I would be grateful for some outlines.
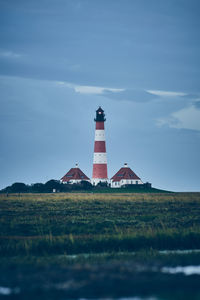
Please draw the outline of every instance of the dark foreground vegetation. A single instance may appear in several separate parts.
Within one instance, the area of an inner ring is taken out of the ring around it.
[[[178,265],[184,266],[189,264],[198,265],[200,261],[200,253],[180,254],[160,254],[155,251],[143,251],[135,254],[125,253],[113,254],[115,253],[88,256],[80,255],[76,257],[73,256],[69,257],[65,255],[36,257],[11,257],[4,259],[0,258],[1,262],[0,284],[4,287],[9,287],[10,294],[1,298],[8,299],[32,300],[39,299],[45,300],[82,299],[124,299],[137,300],[141,299],[162,300],[200,300],[199,275],[195,275],[185,276],[183,273],[173,274],[162,272],[166,266],[174,267]]]
[[[200,193],[164,193],[160,194],[146,193],[121,193],[117,194],[89,193],[17,194],[0,194],[0,297],[7,299],[73,299],[88,298],[93,299],[129,297],[138,296],[145,297],[156,296],[156,299],[200,299],[199,279],[200,275],[187,276],[181,273],[174,275],[162,272],[163,266],[192,265],[200,265],[200,253],[170,254],[160,254],[159,250],[200,249]]]

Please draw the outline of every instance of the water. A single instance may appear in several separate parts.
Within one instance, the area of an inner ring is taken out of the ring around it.
[[[94,298],[90,299],[86,298],[81,298],[77,300],[159,300],[158,298],[154,297],[139,297],[135,296],[137,297],[130,297],[114,298]]]
[[[200,251],[200,249],[192,249],[182,250],[176,249],[178,250],[163,250],[157,251],[161,254],[186,254],[195,253],[199,253]]]
[[[17,294],[21,291],[20,290],[19,288],[12,288],[0,286],[0,295],[7,296],[13,294]]]
[[[80,254],[64,255],[67,258],[72,259],[77,259],[79,257],[87,258],[92,257],[104,257],[106,255],[110,255],[109,251],[108,253],[84,253]],[[192,249],[182,250],[178,249],[176,250],[162,250],[158,251],[158,253],[163,254],[185,254],[196,253],[200,253],[200,249]],[[117,255],[120,256],[126,255],[126,254],[130,255],[134,255],[137,253],[135,252],[117,252]],[[62,256],[64,256],[63,255],[59,255]]]
[[[173,274],[182,273],[187,276],[192,275],[200,275],[200,266],[178,266],[176,267],[163,267],[161,270],[161,272],[166,273]]]

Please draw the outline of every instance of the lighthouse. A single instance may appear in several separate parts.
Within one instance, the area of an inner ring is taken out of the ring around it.
[[[104,122],[106,121],[105,116],[103,109],[100,106],[96,111],[96,117],[94,120],[96,124],[95,133],[94,153],[93,162],[93,170],[92,179],[91,181],[93,185],[97,185],[100,182],[108,182],[107,167],[107,161],[106,148],[105,135]]]

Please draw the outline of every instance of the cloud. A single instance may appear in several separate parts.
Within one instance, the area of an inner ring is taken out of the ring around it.
[[[79,93],[84,94],[104,94],[106,92],[111,92],[115,93],[123,91],[123,89],[111,88],[104,87],[90,86],[74,86],[74,90]]]
[[[18,53],[16,53],[12,51],[4,51],[0,50],[0,57],[7,58],[18,58],[22,57],[22,55]]]
[[[199,109],[200,109],[200,99],[199,99],[194,102],[194,106]]]
[[[199,102],[200,98],[199,94],[193,94],[182,92],[165,91],[161,90],[149,90],[133,88],[129,88],[127,89],[123,89],[117,93],[114,93],[110,90],[105,91],[105,95],[109,98],[116,100],[128,101],[135,102],[146,102],[158,99],[166,100],[171,98],[184,100],[190,100],[190,103],[192,103],[197,107],[199,106]],[[181,102],[184,103],[184,101]]]
[[[120,101],[141,102],[145,102],[150,101],[156,98],[157,96],[153,94],[146,91],[147,90],[138,89],[132,88],[134,89],[128,88],[115,88],[98,86],[84,85],[79,85],[67,82],[61,81],[57,81],[56,84],[64,87],[71,88],[77,93],[81,94],[100,95],[113,100]]]
[[[172,128],[183,129],[197,130],[200,131],[200,109],[199,109],[194,105],[193,104],[188,107],[182,109],[171,114],[169,117],[165,118],[161,118],[157,120],[157,125],[159,126],[163,126],[167,125]]]
[[[150,94],[144,90],[138,89],[123,89],[117,93],[113,93],[110,89],[110,91],[107,90],[105,94],[105,96],[114,100],[126,101],[135,102],[147,102],[152,100],[155,99],[155,96],[151,94]]]
[[[82,94],[84,94],[93,95],[91,94],[104,96],[107,98],[114,100],[120,101],[141,102],[146,102],[155,99],[155,95],[151,94],[144,90],[139,89],[135,89],[115,88],[98,86],[84,85],[79,85],[67,82],[61,81],[57,81],[56,84],[64,87],[71,88],[77,93]]]
[[[64,86],[65,86],[69,88],[73,88],[76,93],[85,94],[89,94],[102,95],[106,93],[107,92],[117,93],[123,91],[124,91],[124,89],[114,88],[104,87],[84,85],[78,85],[66,82],[60,81],[56,83],[59,85]]]
[[[153,95],[163,97],[176,97],[185,96],[188,94],[181,92],[166,91],[160,90],[147,90],[147,92]]]
[[[71,71],[79,71],[81,66],[79,65],[81,64],[75,64],[68,66],[68,69]]]

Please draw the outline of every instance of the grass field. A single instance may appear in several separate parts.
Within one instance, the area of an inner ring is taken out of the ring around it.
[[[164,266],[191,265],[200,265],[200,253],[168,254],[159,253],[158,250],[177,249],[200,249],[200,193],[158,193],[152,194],[115,193],[111,194],[79,193],[59,193],[57,194],[24,194],[0,195],[0,298],[1,296],[1,287],[10,287],[10,297],[16,299],[79,299],[83,297],[96,299],[99,297],[113,299],[118,297],[133,296],[148,297],[154,295],[156,299],[200,299],[199,276],[195,275],[186,278],[183,274],[172,275],[160,272]],[[173,290],[172,294],[169,289]]]
[[[4,255],[33,254],[63,254],[114,251],[133,251],[146,248],[161,249],[190,249],[200,248],[200,194],[196,193],[184,193],[176,194],[171,194],[53,194],[39,194],[10,195],[7,197],[4,195],[0,195],[0,222],[1,226],[0,235],[1,243],[0,250],[0,254]]]

